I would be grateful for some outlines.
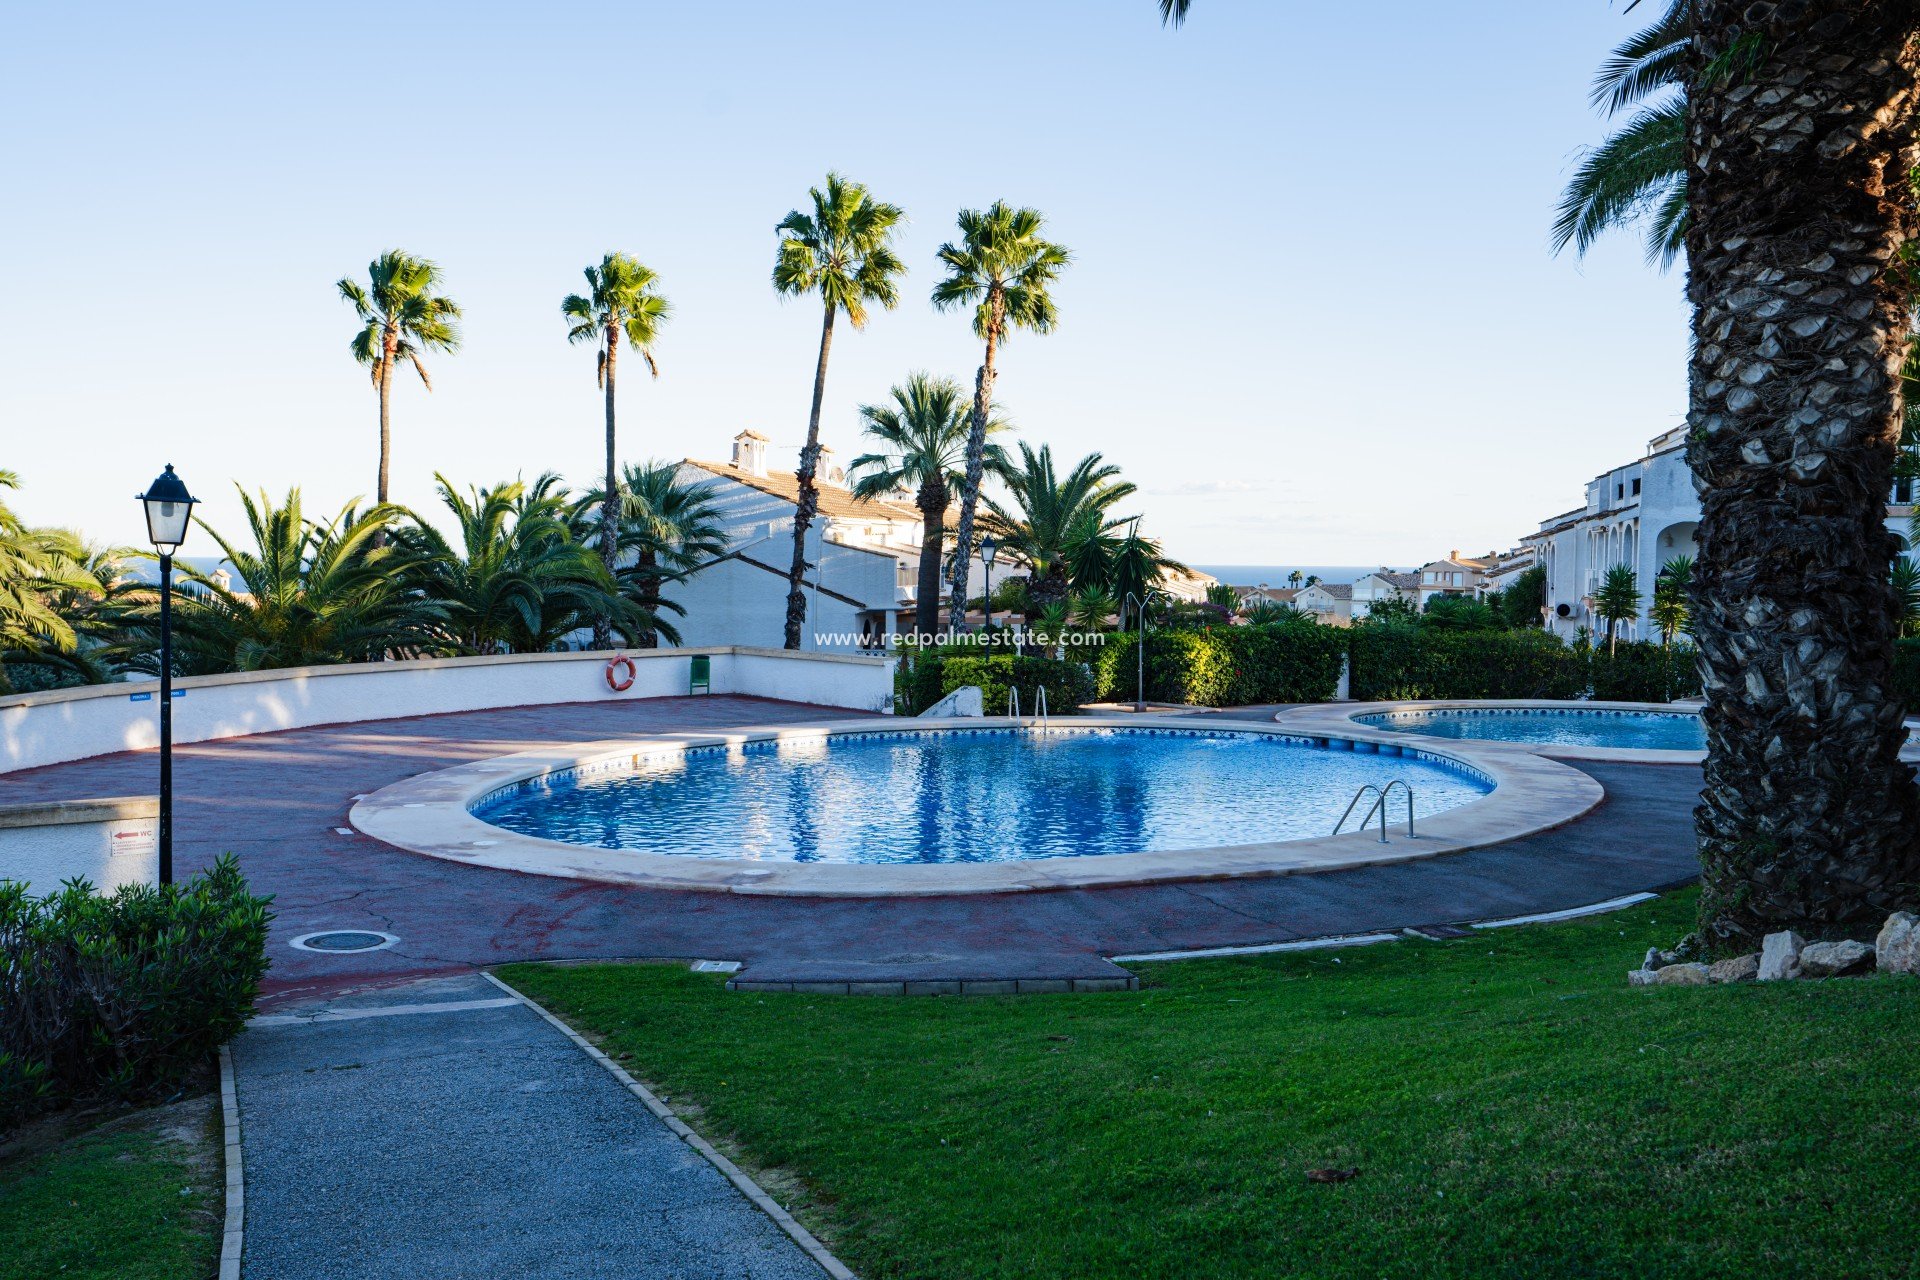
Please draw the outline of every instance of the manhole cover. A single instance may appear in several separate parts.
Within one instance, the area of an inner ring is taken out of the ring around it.
[[[346,953],[370,951],[386,948],[398,941],[396,935],[366,930],[335,930],[305,934],[290,941],[292,948],[313,952]]]

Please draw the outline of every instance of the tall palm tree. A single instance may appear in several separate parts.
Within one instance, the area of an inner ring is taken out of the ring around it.
[[[1042,237],[1043,216],[1033,208],[1013,208],[1000,200],[984,211],[963,209],[958,216],[960,240],[941,245],[937,255],[949,272],[932,290],[933,305],[942,311],[972,305],[975,335],[984,341],[984,361],[977,371],[951,569],[950,608],[953,627],[964,626],[968,570],[973,551],[973,530],[984,470],[986,437],[996,371],[996,350],[1016,327],[1042,334],[1051,330],[1058,315],[1049,289],[1072,259],[1067,249]]]
[[[542,652],[554,648],[561,637],[600,616],[619,611],[615,585],[589,543],[575,539],[567,496],[550,473],[529,484],[518,480],[460,492],[444,476],[436,475],[439,497],[453,518],[456,536],[453,541],[425,521],[402,526],[395,541],[414,555],[413,580],[418,590],[445,612],[441,628],[447,646],[465,654]]]
[[[982,525],[997,538],[1003,551],[1023,561],[1030,568],[1028,620],[1067,600],[1073,585],[1072,569],[1076,550],[1084,560],[1086,546],[1093,539],[1105,536],[1124,521],[1107,516],[1109,509],[1137,491],[1133,484],[1119,479],[1119,470],[1094,452],[1081,459],[1064,477],[1058,474],[1048,445],[1036,450],[1021,441],[1019,461],[1005,477],[1010,499],[1003,504],[990,497],[983,499],[988,510]]]
[[[685,482],[680,477],[678,463],[653,460],[624,466],[620,489],[620,567],[615,571],[623,595],[650,620],[632,641],[639,648],[658,648],[661,636],[678,645],[681,636],[659,614],[663,611],[685,613],[681,606],[664,597],[663,590],[727,554],[728,535],[715,482]],[[597,492],[589,500],[599,501]]]
[[[898,304],[897,279],[906,270],[890,243],[905,214],[899,207],[874,200],[865,186],[830,171],[824,188],[811,188],[812,214],[791,210],[776,227],[781,237],[771,281],[779,293],[791,296],[818,294],[823,313],[806,440],[796,472],[798,487],[784,637],[786,649],[799,649],[806,615],[805,579],[805,536],[819,509],[816,476],[819,448],[819,428],[827,368],[836,315],[844,313],[853,329],[865,328],[869,302],[890,310]]]
[[[1634,569],[1624,565],[1616,565],[1608,569],[1593,597],[1594,613],[1606,622],[1607,638],[1610,656],[1617,652],[1617,623],[1637,617],[1642,599]]]
[[[652,377],[660,372],[652,350],[671,308],[668,302],[658,291],[658,274],[626,253],[605,254],[600,264],[583,269],[590,290],[587,295],[569,294],[560,307],[570,326],[567,339],[574,344],[590,340],[597,344],[596,379],[603,391],[605,421],[603,498],[600,534],[600,555],[609,577],[615,572],[619,535],[616,424],[617,357],[622,334],[643,359]],[[593,646],[604,650],[611,642],[613,618],[604,614],[593,620]]]
[[[915,627],[922,637],[930,636],[938,627],[941,559],[945,548],[945,518],[952,494],[962,486],[971,412],[965,391],[957,381],[916,371],[890,391],[892,405],[872,404],[860,406],[865,433],[879,443],[882,451],[858,455],[849,468],[857,474],[852,491],[856,497],[872,499],[911,488],[923,522],[915,605]],[[1004,477],[1009,469],[1004,448],[989,438],[983,450],[983,470]],[[1009,429],[994,408],[986,429],[989,437]]]
[[[370,263],[367,285],[346,277],[337,282],[338,293],[353,306],[362,325],[349,344],[355,360],[368,366],[379,404],[379,458],[376,503],[389,502],[391,382],[396,365],[403,360],[410,363],[429,392],[432,384],[422,357],[422,351],[454,352],[461,342],[456,322],[462,313],[458,305],[438,292],[442,282],[440,269],[432,262],[396,249],[382,254]]]
[[[1899,370],[1907,353],[1914,198],[1909,183],[1920,104],[1920,39],[1910,2],[1875,0],[1843,5],[1694,0],[1688,142],[1687,292],[1693,312],[1688,454],[1702,503],[1691,633],[1702,660],[1709,748],[1702,804],[1695,810],[1704,873],[1700,923],[1715,948],[1745,947],[1770,930],[1790,926],[1830,935],[1876,928],[1891,910],[1920,902],[1920,803],[1911,768],[1900,763],[1904,712],[1891,680],[1897,605],[1887,571],[1898,541],[1883,523],[1903,421]]]
[[[299,489],[293,489],[281,503],[240,490],[253,547],[231,541],[199,520],[233,570],[233,584],[198,569],[177,573],[173,613],[175,674],[203,674],[373,660],[394,654],[440,653],[444,609],[416,590],[414,554],[405,546],[382,538],[406,512],[388,504],[360,511],[351,505],[325,524],[306,519]],[[128,666],[147,673],[158,673],[158,607],[152,587],[128,593]]]
[[[0,502],[0,691],[9,688],[3,668],[10,662],[51,662],[68,667],[79,650],[81,639],[72,603],[80,597],[97,598],[105,586],[89,567],[89,551],[77,536],[66,530],[28,527],[5,502]],[[0,490],[18,488],[19,477],[11,471],[0,470]]]

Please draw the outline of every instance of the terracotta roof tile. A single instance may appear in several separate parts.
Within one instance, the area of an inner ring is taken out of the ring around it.
[[[917,508],[909,504],[881,499],[861,499],[854,497],[848,489],[825,483],[817,485],[819,509],[822,514],[832,517],[857,520],[920,521],[921,515]],[[690,459],[685,463],[790,503],[798,504],[798,479],[793,473],[775,473],[762,477],[727,463]]]

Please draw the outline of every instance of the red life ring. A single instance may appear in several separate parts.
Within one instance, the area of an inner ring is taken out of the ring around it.
[[[609,688],[615,692],[624,692],[631,688],[637,675],[637,666],[634,660],[623,654],[617,654],[605,664],[604,677]],[[616,676],[616,670],[624,668],[624,676]]]

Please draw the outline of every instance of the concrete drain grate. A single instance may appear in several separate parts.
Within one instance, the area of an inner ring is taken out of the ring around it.
[[[367,930],[331,930],[305,934],[291,940],[289,944],[294,949],[318,953],[347,954],[373,951],[388,948],[398,941],[397,936],[383,932]]]

